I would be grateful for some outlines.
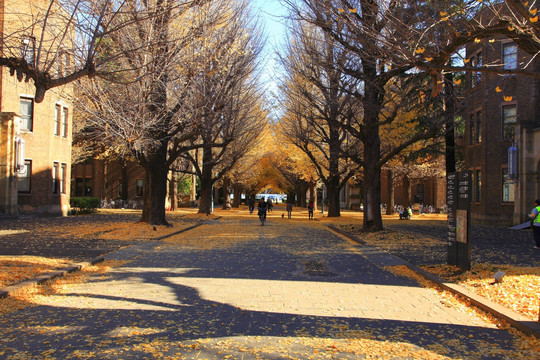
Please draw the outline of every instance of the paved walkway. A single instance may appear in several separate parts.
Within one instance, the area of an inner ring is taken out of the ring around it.
[[[14,313],[0,320],[0,359],[40,358],[73,359],[77,358],[118,359],[225,359],[304,359],[315,358],[360,359],[369,356],[377,358],[442,358],[500,359],[515,358],[518,346],[510,332],[500,330],[469,313],[450,306],[433,291],[419,286],[412,279],[396,276],[381,267],[393,264],[392,257],[356,245],[314,223],[270,219],[263,228],[254,217],[241,220],[221,219],[163,241],[149,241],[118,250],[106,256],[112,260],[130,260],[124,265],[113,269],[112,273],[96,275],[87,282],[41,300],[39,306]]]

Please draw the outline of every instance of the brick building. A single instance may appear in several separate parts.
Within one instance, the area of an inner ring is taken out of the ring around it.
[[[72,171],[71,189],[72,196],[92,196],[106,201],[114,206],[114,202],[117,204],[125,204],[129,207],[141,207],[145,175],[143,169],[135,163],[129,162],[123,164],[119,161],[108,161],[95,159],[91,159],[81,163],[74,165]]]
[[[540,165],[538,156],[540,145],[537,133],[540,126],[540,81],[531,77],[512,75],[498,75],[472,72],[468,74],[465,93],[466,98],[464,116],[465,122],[464,145],[465,167],[471,171],[473,185],[471,210],[472,220],[478,223],[509,225],[524,221],[534,201],[539,195],[538,177]],[[499,37],[492,40],[469,45],[466,50],[466,58],[472,67],[491,64],[507,69],[516,69],[528,64],[529,69],[540,73],[540,58],[533,59],[516,46],[511,40]],[[516,178],[509,172],[508,151],[512,144],[516,146],[520,159]]]
[[[0,118],[2,122],[2,129],[0,141],[0,158],[2,170],[0,177],[0,211],[7,214],[28,213],[66,214],[69,210],[72,126],[72,106],[70,100],[73,93],[71,85],[49,90],[41,103],[37,104],[34,100],[34,85],[30,82],[18,81],[7,68],[0,68]],[[2,51],[6,54],[13,54],[18,51],[18,55],[23,57],[31,64],[37,61],[36,42],[42,41],[45,47],[49,43],[54,43],[55,34],[38,32],[38,28],[28,28],[34,9],[40,2],[17,1],[9,3],[10,9],[4,8],[6,2],[2,1],[0,11],[2,15],[0,27],[3,43]],[[69,65],[70,60],[67,49],[59,48],[52,52],[49,47],[47,53],[40,52],[42,57],[53,58],[58,64],[53,71],[64,71]],[[20,157],[17,162],[17,151]],[[3,34],[10,34],[7,38]]]

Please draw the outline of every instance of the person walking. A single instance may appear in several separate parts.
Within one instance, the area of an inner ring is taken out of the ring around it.
[[[249,209],[250,214],[252,214],[254,210],[255,206],[255,199],[252,197],[250,197],[248,201]]]
[[[258,215],[261,222],[261,225],[264,226],[264,221],[265,223],[267,212],[267,203],[263,200],[265,199],[260,199],[259,203],[258,204]]]
[[[309,219],[313,219],[314,204],[313,201],[309,201],[308,206],[308,217]]]
[[[539,249],[540,247],[540,199],[536,199],[538,200],[535,200],[535,206],[532,210],[530,216],[531,220],[531,224],[533,232],[534,239],[536,243],[534,247],[535,249]]]
[[[286,208],[288,216],[288,219],[291,219],[292,212],[293,208],[293,206],[292,202],[288,202]]]

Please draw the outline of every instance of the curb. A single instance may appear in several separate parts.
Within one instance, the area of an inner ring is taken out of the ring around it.
[[[45,282],[56,278],[61,277],[73,272],[78,271],[86,267],[91,266],[104,261],[107,254],[97,257],[86,262],[77,263],[56,271],[45,273],[34,278],[25,280],[19,283],[11,285],[6,287],[0,288],[0,299],[19,294],[30,288],[35,287]],[[201,222],[167,235],[161,236],[153,240],[158,241],[170,237],[197,227],[203,224],[205,222]]]
[[[447,282],[441,278],[424,270],[417,266],[409,263],[402,259],[400,261],[411,270],[414,271],[425,278],[435,283],[442,288],[453,293],[461,296],[469,300],[472,304],[493,315],[508,322],[512,326],[525,333],[540,339],[540,323],[527,318],[516,312],[481,296],[471,291],[460,285]],[[347,232],[332,225],[327,225],[330,229],[362,245],[367,245],[365,242],[354,235]],[[395,256],[387,253],[389,256],[399,258]]]
[[[19,283],[2,288],[0,288],[0,299],[15,295],[20,293],[29,288],[37,286],[47,281],[60,277],[64,276],[68,274],[96,264],[104,261],[104,257],[100,256],[93,259],[87,262],[82,262],[74,264],[60,270],[55,271],[43,274],[34,278],[23,281]]]

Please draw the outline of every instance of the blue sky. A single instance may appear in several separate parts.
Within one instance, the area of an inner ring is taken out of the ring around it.
[[[252,0],[252,4],[255,15],[259,17],[264,29],[264,34],[267,40],[265,44],[262,61],[263,69],[262,80],[266,85],[269,92],[266,97],[270,98],[272,93],[278,92],[277,85],[280,80],[281,69],[277,60],[275,54],[277,48],[284,45],[286,38],[286,33],[285,18],[287,14],[287,8],[277,0]]]
[[[287,14],[287,10],[285,6],[280,3],[280,0],[253,0],[252,4],[256,15],[261,17],[269,43],[273,45],[282,43],[285,38],[285,31],[284,18]]]

